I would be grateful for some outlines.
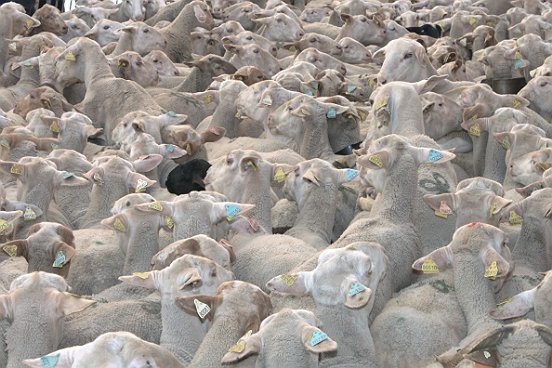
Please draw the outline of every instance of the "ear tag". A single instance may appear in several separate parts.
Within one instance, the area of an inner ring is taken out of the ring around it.
[[[171,216],[166,216],[165,219],[165,223],[167,228],[172,230],[174,227],[174,221]]]
[[[550,30],[548,29],[552,28],[552,25],[550,23],[546,22],[545,21],[542,25],[542,28],[546,30]]]
[[[366,288],[361,284],[356,282],[352,284],[348,292],[348,296],[351,297],[352,297],[366,291]]]
[[[520,69],[524,68],[525,64],[523,60],[519,60],[519,59],[514,61],[514,68],[516,69]]]
[[[354,92],[355,91],[357,87],[355,85],[349,84],[347,87],[347,92],[350,93]]]
[[[291,287],[296,281],[299,277],[298,275],[294,274],[283,274],[285,275],[281,275],[280,278],[286,285]]]
[[[522,58],[522,56],[520,52],[518,51],[516,51],[514,55],[514,59],[517,60],[521,60]]]
[[[374,79],[370,79],[368,82],[369,87],[373,90],[376,89],[377,85],[377,81]]]
[[[431,258],[427,258],[423,263],[422,266],[422,272],[425,274],[432,274],[439,273],[440,271],[437,265]]]
[[[145,280],[149,278],[150,273],[148,272],[133,272],[132,276],[135,276],[141,279]]]
[[[495,209],[496,211],[496,204],[493,203],[490,207],[489,210],[489,217],[492,217],[494,214]]]
[[[57,355],[44,356],[40,358],[40,360],[42,368],[55,368],[59,359],[60,355],[61,354],[55,354]]]
[[[173,153],[175,150],[175,146],[171,144],[167,144],[166,146],[165,144],[165,148],[168,153]]]
[[[516,99],[514,99],[512,103],[512,107],[515,109],[517,109],[521,107],[522,105],[520,101]]]
[[[236,118],[240,119],[241,118],[241,114],[239,110],[238,110],[235,115]]]
[[[511,299],[513,298],[507,298],[503,300],[497,303],[496,302],[496,306],[500,306],[508,303],[513,300]]]
[[[70,51],[65,54],[65,60],[74,62],[75,60],[76,62],[76,58],[73,52]]]
[[[0,146],[3,147],[7,148],[8,150],[10,147],[9,143],[8,141],[4,139],[0,139]]]
[[[177,114],[173,111],[168,111],[166,114],[171,117],[176,117]]]
[[[66,180],[70,178],[76,176],[72,173],[67,171],[63,171],[63,174],[62,175],[64,180]]]
[[[25,23],[27,29],[31,29],[34,23],[33,21],[29,19],[29,20],[26,21],[26,25]]]
[[[23,171],[21,166],[16,164],[13,164],[10,170],[10,173],[17,175],[21,175]]]
[[[488,359],[492,356],[491,355],[488,351],[484,351],[483,353],[485,358]]]
[[[311,89],[307,89],[305,93],[309,96],[314,97],[315,94],[314,93]]]
[[[292,52],[298,51],[297,50],[297,48],[295,46],[291,46],[287,49]]]
[[[198,315],[201,319],[204,319],[206,315],[210,312],[211,308],[206,304],[202,302],[197,299],[194,299],[194,304],[196,308],[196,311]]]
[[[163,208],[160,202],[156,201],[157,202],[152,202],[148,204],[148,208],[158,211],[162,211],[163,209]]]
[[[9,51],[16,52],[17,50],[17,43],[15,42],[11,42],[13,43],[9,43],[8,48],[9,46]]]
[[[335,119],[337,115],[337,113],[335,109],[334,108],[330,108],[326,114],[326,117],[330,119]]]
[[[446,219],[448,218],[448,215],[438,210],[435,210],[434,213],[437,217],[440,217]]]
[[[209,94],[204,98],[204,102],[207,104],[210,104],[213,100],[213,96],[210,94]]]
[[[61,147],[57,144],[52,143],[51,145],[50,143],[50,145],[53,151],[54,150],[58,149]]]
[[[326,333],[319,331],[314,331],[311,337],[311,341],[310,342],[311,346],[315,346],[328,339],[328,335]]]
[[[315,89],[318,90],[319,88],[319,82],[315,81],[311,81],[309,84]]]
[[[444,157],[442,153],[438,151],[434,150],[430,150],[429,155],[429,162],[433,163],[434,162],[441,160]]]
[[[502,142],[501,141],[502,148],[506,150],[510,149],[510,143],[508,138],[504,138]]]
[[[228,349],[228,352],[240,353],[244,351],[246,346],[246,341],[251,335],[253,330],[249,330],[246,334],[239,339],[237,343]]]
[[[476,24],[477,20],[475,18],[471,18],[469,21],[469,23],[472,27],[473,26]]]
[[[29,207],[28,206],[25,210],[23,217],[26,221],[34,220],[38,217],[37,216],[33,209]]]
[[[521,225],[523,222],[523,218],[520,216],[514,211],[510,211],[509,218],[509,223],[512,225]]]
[[[53,263],[52,267],[57,268],[63,268],[64,264],[65,264],[66,258],[64,253],[61,249],[60,251],[58,251],[55,257],[54,263]]]
[[[142,179],[138,179],[136,184],[135,191],[137,193],[144,192],[148,185],[148,182]]]
[[[113,223],[113,228],[117,231],[122,232],[126,232],[126,228],[124,224],[122,222],[119,217],[116,217]]]
[[[383,168],[383,163],[380,155],[375,154],[368,157],[368,160],[378,167],[381,168]]]
[[[278,183],[281,183],[287,180],[287,176],[281,167],[278,167],[274,175],[273,180]]]
[[[32,69],[34,65],[33,64],[31,61],[25,61],[27,62],[23,63],[23,66],[28,67],[26,68]]]
[[[468,131],[469,135],[476,136],[474,137],[479,137],[481,133],[481,129],[479,124],[475,124],[471,126]]]
[[[386,106],[387,106],[387,101],[383,99],[381,99],[377,101],[375,105],[375,109],[376,111]]]
[[[225,205],[226,212],[227,216],[227,220],[230,221],[234,219],[241,211],[241,208],[237,205],[231,204],[229,205]]]
[[[2,249],[8,256],[12,257],[16,257],[18,248],[17,246],[12,244],[13,245],[7,245],[2,248]]]
[[[261,101],[262,104],[268,106],[272,106],[272,100],[271,98],[267,96],[268,97],[263,98]]]
[[[250,161],[248,161],[247,164],[247,166],[251,168],[255,171],[258,171],[258,167],[256,166],[254,162]]]
[[[55,133],[59,133],[60,131],[59,127],[57,123],[58,122],[54,120],[51,124],[50,126],[50,130]]]
[[[552,165],[551,163],[541,162],[536,164],[536,167],[544,171],[545,171],[551,167],[552,167]]]
[[[495,280],[498,273],[498,268],[497,263],[498,262],[494,261],[486,268],[484,275],[484,277],[490,280]]]
[[[350,181],[354,179],[359,176],[359,172],[358,170],[350,169],[346,169],[346,177],[347,181]]]
[[[481,62],[483,61],[485,57],[484,53],[480,53],[479,57],[478,57],[477,61]]]

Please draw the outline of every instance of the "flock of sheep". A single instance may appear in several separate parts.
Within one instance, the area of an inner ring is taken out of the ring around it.
[[[78,368],[279,367],[407,368],[552,367],[552,346],[552,144],[552,1],[540,0],[296,0],[292,4],[279,0],[124,0],[115,5],[108,0],[77,0],[74,10],[63,12],[48,4],[28,15],[20,3],[6,2],[0,10],[0,367]]]

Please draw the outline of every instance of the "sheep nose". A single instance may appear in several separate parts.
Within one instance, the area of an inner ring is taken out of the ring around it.
[[[377,80],[377,81],[379,85],[383,85],[387,83],[386,79],[382,77],[378,77]]]
[[[303,31],[299,31],[298,34],[298,38],[302,38],[304,36],[304,32]]]

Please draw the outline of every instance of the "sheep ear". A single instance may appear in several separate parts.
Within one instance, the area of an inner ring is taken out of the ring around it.
[[[484,277],[489,279],[494,280],[498,278],[506,278],[510,271],[510,265],[493,247],[488,247],[484,253],[483,258],[485,265],[485,272]]]
[[[320,174],[315,169],[309,168],[304,174],[302,179],[313,184],[317,186],[320,186]]]
[[[236,344],[232,346],[229,350],[224,356],[221,361],[222,364],[233,364],[238,362],[252,355],[260,353],[262,343],[260,333],[256,333],[244,338],[242,337]]]
[[[372,292],[372,290],[356,280],[352,278],[348,277],[342,291],[344,295],[345,302],[345,306],[352,309],[358,309],[363,307],[369,302]]]
[[[63,292],[51,291],[57,293],[58,297],[58,304],[64,315],[66,316],[79,311],[83,310],[96,302],[96,301],[82,298],[69,293]]]
[[[501,305],[493,309],[489,312],[490,316],[494,319],[500,320],[504,320],[523,316],[524,315],[534,308],[534,301],[537,289],[533,287],[533,289],[525,291],[516,295],[509,299],[506,299],[504,302],[500,303]]]
[[[474,367],[499,367],[499,363],[497,351],[493,348],[494,349],[489,349],[485,350],[483,349],[474,351],[474,352],[464,355],[464,358],[472,361],[476,363]]]
[[[193,9],[196,19],[201,23],[206,23],[208,19],[208,16],[206,12],[198,5],[194,5]]]
[[[389,152],[385,151],[380,151],[375,153],[371,154],[364,155],[358,158],[357,159],[357,164],[366,168],[371,169],[377,169],[386,168],[390,166],[392,161],[392,158]]]
[[[488,119],[480,118],[475,119],[465,120],[461,123],[461,127],[465,130],[471,135],[469,136],[478,137],[481,135],[481,131],[488,131],[490,128],[488,123]]]
[[[349,169],[339,169],[338,180],[340,184],[346,183],[352,181],[358,177],[361,171],[357,170],[348,168]]]
[[[513,202],[512,200],[509,200],[499,196],[495,195],[492,201],[491,202],[491,206],[489,210],[489,214],[492,215],[497,215]]]
[[[99,167],[94,167],[86,173],[85,172],[84,177],[90,180],[95,184],[100,186],[104,184],[104,180],[103,179],[104,175],[104,171],[103,168]]]
[[[441,213],[445,215],[450,215],[454,213],[457,209],[456,203],[457,195],[453,193],[445,193],[436,195],[428,194],[424,195],[423,198],[424,202],[435,211],[439,211]]]
[[[257,157],[247,156],[241,159],[239,164],[240,170],[240,171],[245,172],[258,172],[259,170],[259,165],[261,161],[261,159]]]
[[[53,182],[56,187],[69,187],[86,186],[90,184],[90,182],[88,179],[80,177],[66,171],[57,171],[54,175]]]
[[[425,274],[430,274],[437,273],[444,270],[449,268],[451,266],[453,258],[453,254],[449,246],[445,246],[435,250],[429,254],[425,256],[420,258],[414,262],[412,266],[413,270],[422,272]]]
[[[305,348],[310,352],[317,354],[332,352],[337,351],[337,343],[333,340],[326,334],[318,328],[310,325],[306,325],[302,330],[302,341]]]
[[[203,320],[205,318],[212,319],[214,312],[213,310],[216,298],[216,296],[204,295],[196,295],[198,296],[182,297],[177,297],[175,301],[177,306],[187,313],[191,315],[195,315]]]
[[[13,316],[13,309],[12,300],[10,294],[3,294],[1,295],[0,296],[0,319],[5,319],[12,320]]]
[[[527,186],[520,188],[515,188],[516,192],[518,193],[525,198],[530,196],[531,195],[533,191],[538,190],[543,188],[545,184],[543,180],[539,180],[539,181],[533,183]]]
[[[300,296],[308,294],[310,290],[309,286],[311,282],[312,276],[312,272],[300,272],[291,274],[285,274],[277,276],[268,281],[266,285],[267,289],[278,292],[284,294]]]
[[[148,154],[137,159],[132,162],[135,170],[140,173],[147,172],[152,170],[160,164],[163,159],[163,156],[158,154]]]
[[[111,228],[119,232],[126,233],[128,229],[128,222],[126,216],[123,214],[117,214],[119,215],[112,216],[101,220],[101,224]]]
[[[230,202],[221,202],[212,204],[211,219],[216,222],[226,219],[227,221],[231,221],[235,219],[239,215],[241,215],[255,208],[255,205],[251,204],[246,204]]]
[[[0,170],[5,172],[9,174],[13,177],[17,179],[21,179],[25,177],[26,171],[26,166],[25,164],[21,164],[14,162],[9,162],[3,161],[1,162],[0,163]]]
[[[513,142],[514,135],[508,132],[502,132],[498,133],[494,133],[493,135],[497,142],[501,143],[501,144],[504,149],[509,149],[510,145],[511,147],[511,142]]]
[[[4,254],[6,254],[11,257],[17,257],[21,256],[27,258],[28,256],[28,242],[25,238],[20,240],[15,240],[5,243],[0,246],[0,251]]]
[[[69,263],[76,253],[75,249],[69,245],[63,242],[59,242],[54,245],[53,250],[53,267],[58,268],[62,268]]]
[[[420,164],[439,164],[447,162],[452,160],[457,156],[450,152],[441,150],[437,150],[428,148],[413,147],[417,153],[415,156]]]
[[[74,362],[74,358],[79,355],[79,351],[81,348],[81,346],[75,346],[73,347],[65,348],[41,357],[40,358],[23,360],[23,362],[26,366],[34,368],[54,367],[57,368],[68,368],[72,367]]]
[[[298,167],[294,165],[280,164],[273,164],[272,167],[272,179],[275,183],[283,185],[287,179],[287,175],[292,172],[296,170]]]
[[[143,287],[149,289],[154,289],[156,288],[153,274],[160,271],[151,271],[149,272],[135,272],[129,276],[120,276],[118,279],[124,283],[135,286]]]
[[[173,159],[182,157],[188,154],[186,150],[172,144],[163,144],[159,145],[159,153],[164,157],[168,159]]]
[[[133,172],[129,172],[127,179],[127,184],[130,188],[134,189],[136,193],[143,192],[145,192],[146,188],[153,186],[156,182],[155,180],[152,180],[141,174]]]

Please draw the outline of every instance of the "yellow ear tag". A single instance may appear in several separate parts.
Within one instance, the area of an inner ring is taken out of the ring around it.
[[[513,298],[507,298],[503,300],[497,303],[496,302],[496,306],[500,306],[505,304],[513,300],[511,299]]]
[[[258,168],[255,164],[254,162],[250,161],[248,161],[247,164],[247,166],[251,167],[253,170],[257,171],[258,169]]]
[[[489,217],[492,217],[494,214],[494,212],[496,208],[496,204],[493,203],[490,207],[489,212]]]
[[[50,126],[50,130],[55,133],[59,133],[60,132],[59,127],[57,123],[58,122],[54,120],[51,124]]]
[[[122,222],[119,218],[120,217],[116,217],[113,224],[114,229],[120,232],[126,232],[126,228]]]
[[[147,206],[151,209],[158,211],[162,211],[163,209],[163,208],[160,202],[156,201],[157,202],[152,202]]]
[[[251,336],[252,332],[252,330],[250,330],[242,337],[241,337],[237,343],[228,349],[228,352],[231,352],[240,353],[244,351],[246,346],[246,342],[245,340],[249,338]]]
[[[434,213],[437,217],[440,217],[446,219],[448,218],[448,215],[438,210],[435,210]]]
[[[369,87],[373,90],[376,89],[377,85],[377,81],[374,79],[370,79],[368,82]]]
[[[512,107],[516,109],[520,108],[522,105],[520,101],[516,99],[514,99],[512,103]]]
[[[206,304],[202,302],[197,299],[194,299],[194,304],[196,308],[196,311],[198,315],[201,319],[204,319],[206,315],[210,312],[211,308]]]
[[[10,173],[17,175],[21,175],[23,171],[21,166],[16,164],[12,165],[12,166],[10,170]]]
[[[133,272],[133,274],[132,275],[144,280],[149,278],[149,272]]]
[[[552,165],[551,163],[541,162],[536,164],[536,167],[544,171],[545,171],[551,167],[552,167]]]
[[[28,207],[27,207],[25,211],[23,216],[24,220],[29,221],[31,220],[35,220],[37,217],[36,213],[34,212],[32,208]]]
[[[294,46],[290,46],[288,50],[292,52],[296,52],[297,50],[298,49]]]
[[[280,183],[286,181],[287,177],[287,176],[281,167],[277,167],[276,171],[273,178],[275,182]]]
[[[469,21],[469,23],[472,27],[473,26],[476,24],[477,20],[475,18],[471,18]]]
[[[4,233],[7,229],[9,227],[9,223],[5,220],[4,219],[0,219],[0,235],[4,234]]]
[[[206,104],[210,104],[213,100],[213,96],[210,94],[208,94],[205,98],[204,100]]]
[[[509,223],[512,225],[521,225],[523,222],[523,218],[513,211],[510,211],[509,219]]]
[[[368,160],[380,168],[384,167],[383,166],[383,163],[381,157],[382,156],[375,154],[377,155],[372,155],[368,157]]]
[[[375,109],[376,111],[386,106],[387,106],[387,100],[383,99],[381,99],[377,101],[375,105]]]
[[[17,50],[17,44],[16,42],[12,42],[11,44],[10,42],[8,46],[9,50],[9,51],[16,52]]]
[[[494,261],[486,268],[484,275],[484,277],[490,280],[495,280],[498,273],[498,268],[497,263],[498,262]]]
[[[296,281],[299,277],[298,275],[294,274],[283,274],[285,275],[281,275],[280,278],[287,286],[292,286]]]
[[[479,137],[481,132],[481,129],[479,124],[475,124],[471,126],[468,131],[469,135],[476,136],[474,137]]]
[[[138,179],[136,184],[135,191],[136,193],[145,192],[146,189],[148,185],[148,183],[147,181],[142,179]]]
[[[27,29],[31,29],[33,27],[34,23],[33,21],[29,19],[29,20],[26,21],[26,27]]]
[[[510,149],[510,143],[508,138],[506,138],[501,142],[502,148],[506,150]]]
[[[70,61],[76,61],[76,58],[73,52],[70,51],[65,54],[65,60]]]
[[[237,111],[235,115],[236,118],[240,119],[241,118],[241,114],[240,111]]]
[[[514,56],[515,60],[521,60],[522,58],[522,56],[520,52],[518,51],[516,51]]]
[[[17,255],[17,251],[18,247],[15,245],[7,245],[2,248],[5,253],[9,256],[12,257],[16,257]]]
[[[422,272],[425,274],[432,274],[439,273],[440,271],[437,265],[431,258],[427,258],[423,263],[422,266]]]
[[[172,230],[174,227],[174,223],[173,219],[169,216],[167,216],[165,217],[165,221],[167,228],[168,228]]]

